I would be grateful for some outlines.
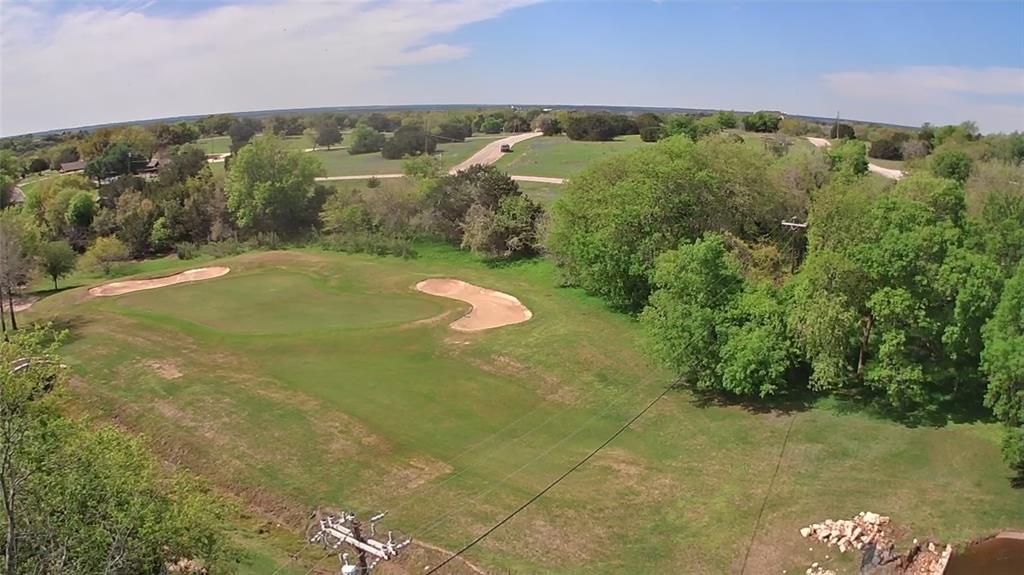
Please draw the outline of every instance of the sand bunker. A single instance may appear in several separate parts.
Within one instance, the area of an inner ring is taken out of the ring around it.
[[[455,330],[469,332],[480,331],[524,322],[532,318],[532,313],[517,298],[504,293],[480,287],[455,279],[442,279],[438,278],[421,281],[415,286],[418,291],[432,295],[463,301],[472,305],[471,311],[449,325]]]
[[[115,296],[133,292],[210,279],[222,276],[228,273],[230,269],[226,267],[210,267],[189,270],[170,276],[151,279],[118,281],[88,289],[91,296]]]

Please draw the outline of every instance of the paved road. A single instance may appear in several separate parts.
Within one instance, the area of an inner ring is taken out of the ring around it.
[[[869,171],[891,179],[898,180],[902,178],[906,174],[899,170],[886,168],[869,162],[868,167]],[[806,137],[813,145],[820,148],[831,146],[831,142],[827,139],[814,137]]]

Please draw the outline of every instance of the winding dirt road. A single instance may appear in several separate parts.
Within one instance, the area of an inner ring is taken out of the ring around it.
[[[464,161],[458,164],[449,170],[449,174],[453,174],[477,164],[489,165],[495,163],[502,157],[501,146],[504,145],[514,146],[516,143],[542,135],[542,132],[529,132],[510,136],[496,140],[487,144],[480,150]]]
[[[899,180],[906,174],[899,170],[886,168],[869,162],[868,167],[869,171],[894,180]],[[828,140],[823,138],[813,137],[806,137],[806,139],[818,148],[830,147],[832,143]]]

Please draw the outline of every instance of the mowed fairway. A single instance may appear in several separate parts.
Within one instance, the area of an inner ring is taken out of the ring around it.
[[[568,178],[581,171],[589,164],[604,157],[631,150],[644,145],[638,135],[621,136],[610,142],[593,142],[573,141],[564,136],[537,137],[515,145],[512,152],[506,154],[496,165],[508,173],[519,175]]]
[[[609,436],[672,381],[669,374],[654,367],[637,351],[639,334],[633,320],[572,289],[556,289],[555,269],[545,260],[490,267],[450,248],[425,246],[414,261],[309,251],[253,253],[201,265],[228,265],[232,272],[217,279],[108,298],[87,298],[84,287],[66,291],[36,303],[25,319],[55,319],[72,330],[65,358],[76,374],[68,397],[73,409],[142,433],[158,454],[203,476],[250,508],[252,519],[239,519],[238,539],[250,552],[241,573],[266,573],[304,547],[304,520],[317,504],[369,512],[391,509],[386,524],[430,545],[454,551],[530,497]],[[889,514],[919,537],[968,538],[1019,525],[1024,512],[1024,490],[1011,489],[998,453],[999,427],[985,424],[958,424],[937,428],[908,428],[831,401],[787,412],[731,406],[700,406],[688,392],[673,391],[602,453],[465,555],[485,571],[531,573],[734,573],[740,570],[773,470],[780,469],[749,555],[747,573],[801,572],[824,555],[799,537],[798,528],[814,521],[870,510]],[[514,295],[534,313],[528,322],[484,332],[462,334],[448,327],[469,305],[413,291],[415,283],[427,277],[453,277]],[[399,564],[399,572],[420,573],[444,555],[415,545]],[[312,547],[287,568],[305,574],[324,553]],[[336,558],[318,564],[323,574],[337,571]],[[260,536],[250,526],[266,521],[272,528]],[[852,556],[837,565],[852,571]],[[780,461],[782,441],[793,426]],[[450,573],[469,572],[459,564]]]

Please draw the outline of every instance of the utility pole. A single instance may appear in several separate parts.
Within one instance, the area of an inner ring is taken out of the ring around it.
[[[801,233],[806,232],[808,225],[806,222],[800,223],[802,222],[782,220],[781,225],[792,233]],[[791,240],[790,244],[793,249],[793,258],[791,262],[791,273],[795,273],[796,271],[798,260],[802,259],[802,248],[798,245],[794,245]]]
[[[376,541],[376,523],[386,516],[386,511],[369,518],[370,533],[368,538],[362,531],[363,525],[354,514],[342,511],[339,515],[329,514],[318,519],[317,532],[309,539],[310,543],[322,543],[325,549],[336,550],[344,546],[354,549],[358,558],[357,565],[349,565],[347,552],[339,553],[339,559],[343,564],[342,571],[343,575],[357,574],[368,575],[380,561],[389,561],[396,558],[401,550],[412,542],[410,538],[396,543],[392,531],[388,531],[387,541]],[[373,560],[369,561],[371,555]]]

